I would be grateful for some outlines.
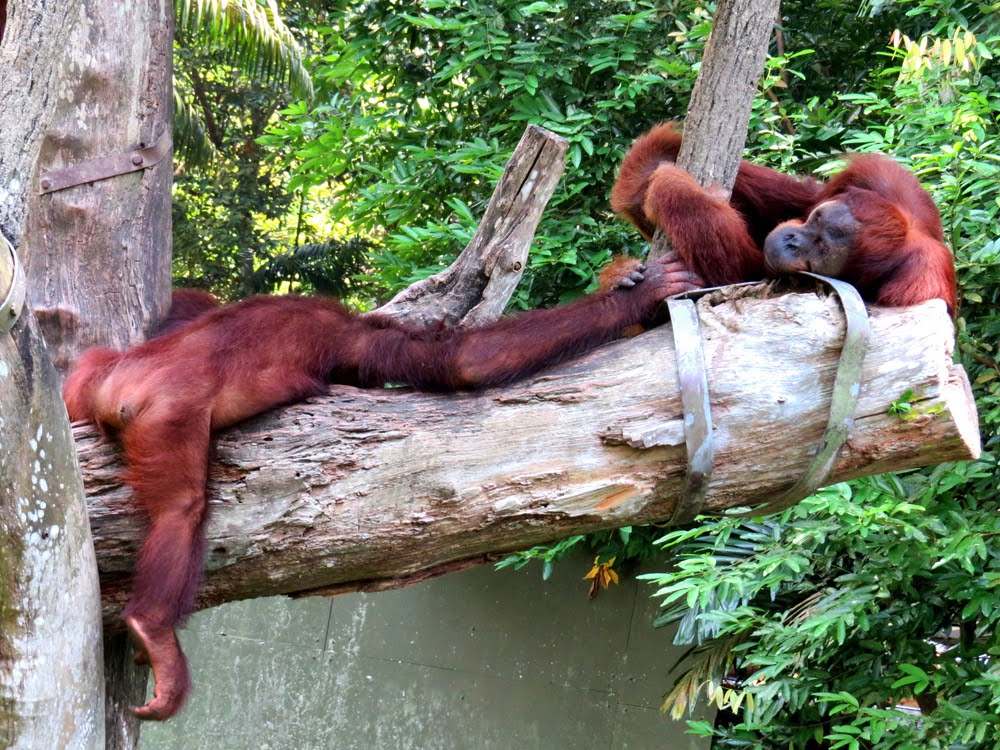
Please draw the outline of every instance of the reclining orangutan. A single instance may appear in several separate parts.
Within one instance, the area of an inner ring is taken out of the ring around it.
[[[573,303],[549,310],[532,311],[476,329],[414,330],[377,314],[358,316],[331,299],[295,296],[262,296],[218,308],[205,292],[175,292],[175,306],[160,335],[123,353],[99,348],[84,352],[65,381],[64,396],[71,420],[89,420],[120,437],[127,466],[125,480],[151,521],[133,579],[132,596],[125,610],[126,625],[139,650],[137,661],[151,665],[155,682],[154,699],[132,711],[142,719],[167,719],[181,708],[191,688],[188,668],[174,631],[193,608],[203,565],[206,488],[212,433],[280,405],[323,393],[330,382],[374,388],[390,383],[405,383],[422,390],[449,392],[505,385],[618,338],[622,330],[651,318],[665,296],[697,287],[701,282],[680,263],[668,258],[645,266],[626,258],[615,261],[601,274],[601,289]]]

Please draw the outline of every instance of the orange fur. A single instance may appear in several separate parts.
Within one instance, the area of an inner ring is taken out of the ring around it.
[[[213,295],[203,290],[182,288],[175,288],[172,293],[171,306],[168,317],[157,328],[155,335],[160,336],[174,331],[206,313],[218,308],[220,304]]]
[[[760,279],[765,273],[763,246],[769,233],[784,222],[804,220],[816,205],[834,199],[845,202],[862,228],[852,244],[842,278],[855,285],[866,299],[885,305],[908,305],[936,298],[944,299],[953,311],[958,303],[953,259],[943,240],[940,217],[927,192],[918,183],[915,177],[890,159],[872,154],[853,157],[847,168],[824,185],[813,180],[787,175],[742,161],[729,202],[702,188],[685,172],[674,164],[683,139],[676,125],[664,122],[638,138],[623,160],[611,198],[612,209],[630,221],[648,241],[658,227],[663,227],[684,264],[711,285]]]
[[[179,711],[191,687],[188,669],[174,630],[193,606],[202,567],[207,479],[211,432],[284,403],[322,393],[328,382],[371,387],[404,382],[425,390],[452,391],[503,385],[617,338],[623,329],[650,318],[664,297],[692,287],[690,274],[671,260],[651,264],[641,281],[636,260],[619,258],[612,273],[604,276],[604,288],[568,306],[530,312],[474,330],[417,331],[376,315],[357,317],[333,300],[302,297],[256,297],[221,308],[201,298],[193,316],[182,310],[167,320],[181,323],[171,331],[123,353],[100,349],[84,353],[65,382],[64,395],[71,420],[89,420],[120,436],[128,469],[125,476],[151,523],[135,572],[132,597],[125,610],[126,624],[140,648],[139,660],[152,665],[156,686],[152,702],[133,711],[143,719],[165,719]]]

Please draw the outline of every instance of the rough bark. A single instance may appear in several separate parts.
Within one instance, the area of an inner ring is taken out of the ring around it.
[[[778,14],[779,0],[719,0],[712,28],[684,123],[684,140],[677,160],[702,186],[731,191],[743,155],[752,105],[764,69],[768,41]],[[668,238],[658,230],[649,257],[661,257],[672,249]]]
[[[564,171],[567,143],[565,139],[538,126],[529,125],[509,161],[473,238],[461,255],[445,270],[407,288],[378,311],[419,327],[477,325],[494,320],[500,316],[523,273],[531,243],[543,211],[555,190]]]
[[[752,104],[764,70],[768,43],[779,8],[779,0],[720,0],[714,17],[712,31],[706,46],[702,64],[685,119],[685,137],[677,160],[702,185],[716,185],[728,190],[732,189],[745,145]]]
[[[7,748],[103,748],[101,623],[97,569],[84,500],[84,491],[66,411],[61,398],[58,379],[30,311],[26,308],[10,333],[0,333],[0,746]],[[0,240],[0,301],[5,297],[11,283],[13,265],[6,245]]]
[[[169,156],[152,168],[41,195],[40,178],[45,172],[151,145],[159,138],[170,138],[173,7],[170,0],[119,3],[94,0],[72,3],[36,0],[13,3],[0,54],[0,66],[5,78],[0,95],[0,129],[4,141],[21,149],[0,165],[0,183],[19,195],[0,213],[0,222],[18,243],[28,273],[32,305],[56,367],[63,372],[81,349],[98,344],[123,348],[142,340],[148,327],[165,312],[169,303],[170,253],[161,246],[170,235],[170,197],[171,161]],[[23,225],[23,233],[8,230]]]
[[[106,693],[104,718],[106,737],[106,750],[132,750],[138,746],[142,723],[132,714],[130,707],[145,703],[148,677],[148,668],[135,664],[136,651],[126,632],[119,632],[107,636],[105,640],[104,676]]]
[[[207,573],[199,607],[247,597],[394,587],[512,550],[587,531],[670,519],[685,473],[684,435],[671,334],[665,327],[607,347],[520,385],[476,395],[434,396],[402,391],[332,387],[330,395],[262,416],[221,434],[212,471]],[[806,468],[825,427],[843,328],[838,302],[809,292],[769,299],[701,300],[699,304],[715,421],[716,469],[708,488],[707,508],[714,511],[764,502],[794,483]],[[865,366],[855,426],[829,481],[971,457],[980,449],[975,408],[963,369],[952,364],[953,328],[943,305],[934,301],[912,309],[872,309],[873,341]],[[106,625],[116,626],[144,525],[121,482],[117,448],[86,425],[75,426],[102,575]],[[887,413],[890,402],[913,390],[916,417],[904,421]]]
[[[88,0],[78,3],[12,0],[0,52],[0,141],[7,146],[0,157],[0,229],[17,242],[29,274],[29,294],[57,369],[64,370],[81,349],[97,344],[124,348],[143,339],[147,328],[165,312],[170,296],[170,195],[171,161],[168,154],[156,167],[41,195],[41,175],[47,171],[129,151],[171,135],[173,6],[169,0],[122,3]],[[128,713],[109,720],[108,740],[116,747],[134,747],[139,730]],[[134,674],[108,683],[126,687],[123,694],[111,697],[110,706],[143,702],[145,674],[139,686]],[[109,663],[126,664],[123,654],[116,658],[114,644],[108,644]]]

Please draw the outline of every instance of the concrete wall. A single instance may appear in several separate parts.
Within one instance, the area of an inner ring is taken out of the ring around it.
[[[578,557],[559,564],[550,582],[540,580],[540,566],[496,572],[484,567],[450,575],[399,591],[296,601],[269,599],[235,603],[195,615],[181,639],[192,664],[195,693],[183,714],[169,723],[144,725],[141,750],[262,750],[283,748],[352,750],[707,750],[707,743],[684,733],[684,722],[673,722],[657,708],[671,681],[666,674],[679,650],[670,644],[672,633],[650,627],[656,608],[649,598],[650,586],[630,580],[587,601],[588,559]]]

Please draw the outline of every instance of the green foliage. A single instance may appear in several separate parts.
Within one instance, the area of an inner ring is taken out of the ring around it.
[[[297,95],[307,98],[312,96],[312,81],[305,66],[301,49],[282,18],[276,0],[175,0],[177,36],[182,45],[216,49],[224,53],[230,63],[269,88],[287,86]]]
[[[204,124],[193,102],[182,95],[176,81],[173,91],[173,102],[174,108],[173,119],[174,156],[177,161],[190,166],[207,166],[216,155],[216,149],[205,130]]]
[[[174,278],[180,285],[210,288],[226,300],[276,290],[318,291],[344,297],[350,296],[367,305],[367,282],[360,278],[367,265],[372,245],[332,226],[315,203],[307,203],[289,189],[289,176],[282,161],[256,143],[280,108],[286,105],[293,92],[279,86],[281,80],[257,75],[260,66],[235,67],[229,46],[198,37],[176,47],[175,118],[182,164],[174,179]],[[290,34],[282,22],[267,15],[263,18],[277,30],[276,39],[285,39]],[[205,21],[213,34],[231,33],[239,24],[215,26]]]
[[[937,467],[933,472],[868,479],[828,488],[778,517],[754,520],[718,519],[666,534],[659,542],[675,553],[673,573],[641,576],[654,582],[666,607],[659,623],[678,622],[676,642],[693,644],[692,661],[666,698],[666,706],[681,716],[702,696],[740,713],[741,723],[723,735],[732,740],[723,747],[803,748],[853,746],[887,748],[947,748],[972,737],[975,743],[1000,741],[998,673],[994,659],[998,648],[1000,557],[988,542],[1000,532],[996,462],[990,457],[980,462]],[[896,707],[904,699],[914,699],[930,712],[919,718]]]
[[[715,519],[662,536],[676,567],[651,577],[667,604],[661,621],[678,623],[677,641],[691,645],[691,659],[680,666],[666,705],[682,715],[697,701],[713,701],[734,713],[729,727],[691,722],[693,732],[714,739],[718,748],[980,748],[1000,744],[1000,670],[997,666],[1000,568],[993,542],[998,533],[996,447],[1000,422],[1000,234],[1000,159],[997,6],[954,0],[787,0],[752,117],[747,154],[767,166],[828,174],[840,167],[842,150],[889,152],[916,172],[937,201],[959,269],[958,356],[973,381],[987,451],[982,460],[832,487],[777,517],[751,521]],[[218,154],[211,170],[182,171],[175,193],[178,276],[233,297],[264,288],[305,287],[361,297],[388,293],[442,268],[466,243],[525,124],[537,123],[568,138],[568,168],[532,248],[530,271],[513,304],[532,307],[579,295],[611,252],[639,246],[634,233],[608,215],[607,197],[618,162],[633,137],[663,118],[682,118],[708,31],[712,7],[689,0],[542,0],[525,4],[506,0],[380,0],[324,10],[319,25],[309,21],[313,3],[299,0],[291,17],[315,54],[309,65],[316,95],[309,103],[237,72],[221,47],[179,50],[180,85]],[[565,551],[587,545],[598,560],[618,567],[650,556],[660,529],[631,527],[535,548],[502,562],[518,567],[539,560],[544,576]],[[900,420],[920,416],[920,407],[904,389],[888,407]]]
[[[273,0],[177,0],[178,29],[175,50],[175,137],[180,168],[174,179],[174,276],[178,284],[208,288],[227,299],[276,290],[309,290],[353,297],[367,305],[367,283],[361,278],[372,245],[332,226],[314,203],[295,198],[284,163],[256,142],[279,109],[297,97],[311,97],[313,91],[304,53]],[[300,28],[301,38],[309,43],[317,37],[314,31]],[[303,10],[289,7],[290,18],[302,20]]]
[[[204,168],[217,156],[220,145],[214,141],[210,101],[199,88],[203,71],[193,66],[198,60],[199,55],[224,60],[227,67],[267,90],[281,91],[286,88],[294,95],[308,98],[312,96],[312,80],[306,67],[302,50],[284,21],[274,0],[175,0],[176,29],[175,38],[178,51],[176,62],[174,96],[174,137],[176,158],[189,167]]]
[[[660,536],[659,530],[651,526],[630,526],[587,535],[575,535],[551,545],[542,545],[510,555],[495,565],[497,570],[509,567],[520,569],[532,562],[542,562],[542,580],[548,580],[556,563],[570,550],[585,548],[596,557],[596,562],[603,563],[620,560],[630,565],[649,559],[657,553],[652,542]]]
[[[250,277],[250,288],[260,293],[287,286],[310,289],[320,294],[342,298],[348,297],[357,287],[351,283],[351,278],[364,264],[368,255],[373,249],[370,243],[357,239],[342,242],[334,240],[299,245],[285,252],[268,257],[261,261]]]
[[[315,106],[293,105],[261,143],[294,152],[292,187],[308,191],[330,184],[335,194],[331,217],[381,242],[386,251],[373,259],[377,274],[395,290],[448,264],[471,234],[513,148],[527,123],[541,124],[569,140],[568,169],[557,194],[548,207],[531,254],[530,283],[519,291],[516,305],[551,303],[583,290],[612,251],[622,251],[636,240],[621,224],[608,221],[607,197],[616,167],[630,140],[657,119],[680,116],[708,25],[708,12],[693,3],[552,0],[548,2],[425,0],[418,2],[374,0],[331,15],[325,52],[314,71],[318,92]]]
[[[912,389],[907,389],[898,399],[891,402],[887,411],[888,414],[899,417],[901,419],[906,419],[912,415],[914,407],[912,402],[914,395]]]

